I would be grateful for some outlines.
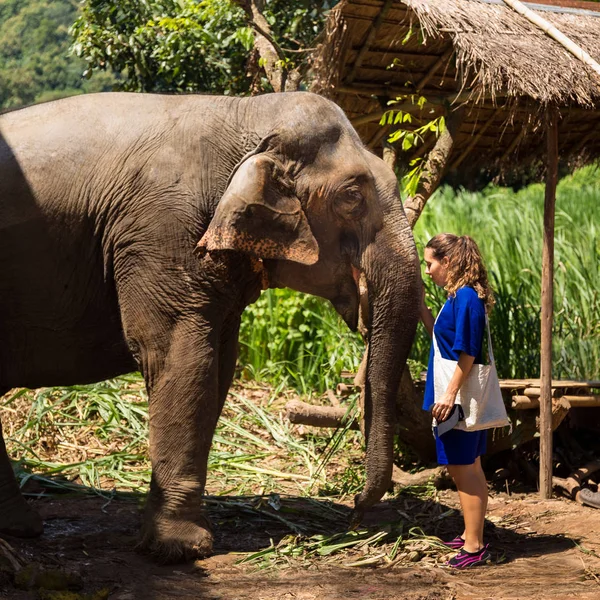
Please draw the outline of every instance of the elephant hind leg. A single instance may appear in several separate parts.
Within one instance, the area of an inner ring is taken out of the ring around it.
[[[27,502],[22,496],[8,457],[0,423],[0,533],[25,538],[37,537],[43,533],[43,522],[40,516]]]

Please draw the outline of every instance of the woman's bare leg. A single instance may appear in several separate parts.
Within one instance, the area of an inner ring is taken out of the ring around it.
[[[448,470],[455,482],[459,495],[465,526],[463,537],[465,541],[464,549],[468,552],[476,552],[483,547],[483,530],[488,498],[487,485],[479,457],[474,464],[468,465],[448,465]]]

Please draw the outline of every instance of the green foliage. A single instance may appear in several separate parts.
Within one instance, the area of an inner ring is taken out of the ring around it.
[[[86,78],[95,72],[111,69],[123,76],[121,88],[132,91],[177,91],[182,92],[203,91],[218,94],[243,94],[248,92],[253,80],[246,71],[254,40],[254,32],[248,25],[246,14],[237,4],[229,0],[122,0],[118,2],[101,0],[83,0],[82,11],[73,28],[74,52],[87,61]],[[275,38],[283,50],[291,53],[285,64],[291,67],[304,57],[296,52],[305,47],[321,28],[327,11],[336,2],[297,0],[271,0],[266,2],[265,16],[271,27]],[[261,86],[268,90],[268,85],[264,79]]]
[[[496,295],[497,303],[491,317],[495,356],[501,377],[539,377],[541,269],[544,192],[542,184],[534,184],[517,192],[491,186],[482,193],[457,192],[445,187],[429,201],[415,228],[415,235],[421,255],[425,243],[435,234],[444,231],[473,236],[481,248]],[[555,378],[592,379],[600,372],[600,297],[597,283],[600,276],[600,230],[598,226],[598,196],[600,192],[600,183],[597,168],[587,167],[560,181],[557,193],[555,246],[555,269],[553,374]],[[412,353],[415,359],[426,364],[431,342],[421,327]],[[443,293],[425,278],[430,305],[438,310],[444,300]]]
[[[307,394],[323,391],[338,384],[341,370],[353,370],[358,367],[364,347],[362,340],[359,335],[351,332],[327,301],[315,297],[301,294],[285,289],[275,289],[264,292],[256,303],[248,307],[243,316],[240,334],[240,363],[243,378],[267,381],[276,385],[292,386]]]
[[[81,79],[85,63],[77,58],[68,55],[70,40],[68,29],[76,18],[77,10],[73,2],[66,0],[31,0],[27,2],[20,0],[0,0],[0,109],[15,108],[24,105],[85,92],[99,91],[110,88],[114,78],[107,73],[92,83]]]
[[[393,109],[386,111],[380,120],[379,125],[386,127],[393,125],[397,126],[387,138],[388,144],[397,144],[404,153],[424,143],[426,135],[430,133],[437,137],[443,133],[446,127],[444,115],[430,120],[425,117],[425,124],[408,129],[403,127],[404,123],[409,126],[415,121],[423,120],[422,114],[423,108],[427,100],[424,96],[411,95],[409,96],[400,96],[388,103],[392,106],[399,103],[406,103],[408,99],[420,112],[419,118],[406,111]],[[416,194],[424,166],[424,160],[419,157],[410,161],[408,171],[401,176],[400,185],[404,196],[412,196]]]
[[[123,76],[122,89],[136,91],[211,91],[216,93],[224,90],[239,91],[247,85],[242,75],[245,56],[252,44],[252,34],[245,24],[244,12],[228,1],[212,0],[197,3],[191,0],[161,0],[150,2],[139,0],[125,0],[118,2],[108,2],[101,0],[88,0],[83,2],[81,15],[73,26],[74,52],[88,62],[85,77],[91,77],[93,72],[111,69]]]

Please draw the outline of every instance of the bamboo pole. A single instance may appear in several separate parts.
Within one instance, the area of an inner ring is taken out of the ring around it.
[[[590,55],[548,21],[522,4],[519,0],[504,0],[505,3],[532,23],[541,29],[570,52],[577,58],[595,71],[600,76],[600,64],[593,59]]]
[[[555,202],[558,174],[558,112],[555,106],[548,106],[546,120],[547,132],[547,170],[545,196],[542,268],[541,329],[540,391],[540,494],[546,500],[552,496],[552,344],[553,298],[554,240]]]

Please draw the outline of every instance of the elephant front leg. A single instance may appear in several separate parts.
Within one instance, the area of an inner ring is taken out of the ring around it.
[[[41,517],[27,502],[22,496],[8,457],[0,423],[0,534],[6,534],[18,537],[37,537],[43,533],[43,523]]]
[[[205,487],[209,449],[220,411],[216,339],[212,331],[203,335],[191,331],[192,326],[182,324],[172,332],[170,349],[163,359],[156,356],[149,363],[145,372],[149,395],[150,433],[150,452],[153,471],[139,548],[152,554],[161,562],[176,562],[206,557],[212,553],[213,538],[209,522],[202,509],[202,497]]]

